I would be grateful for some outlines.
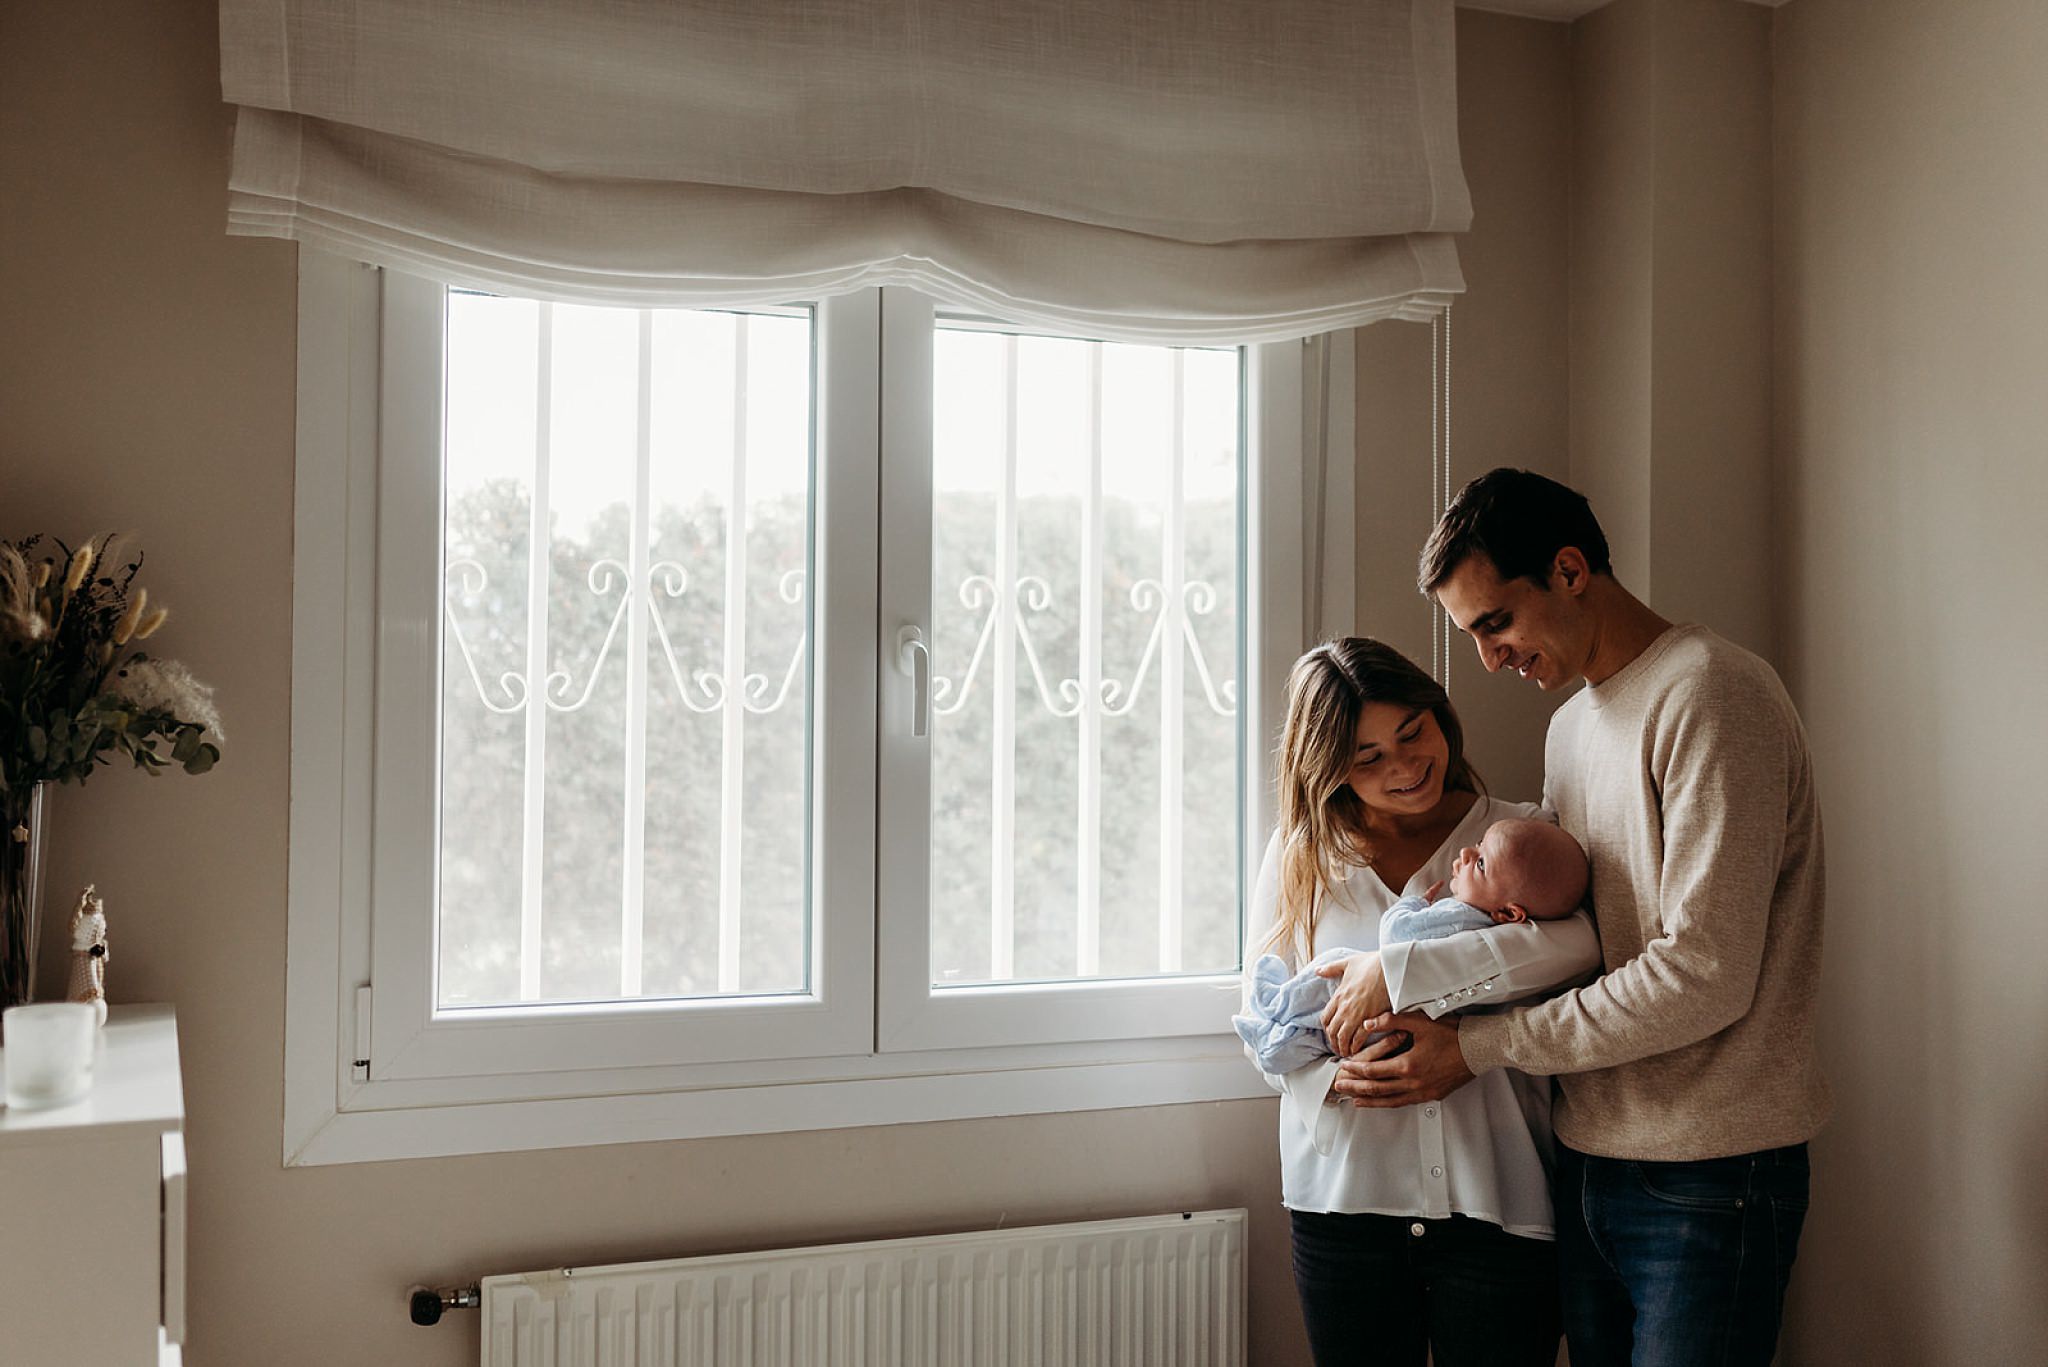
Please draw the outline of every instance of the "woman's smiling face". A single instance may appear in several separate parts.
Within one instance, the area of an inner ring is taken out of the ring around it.
[[[1418,815],[1432,811],[1442,799],[1450,747],[1431,710],[1376,701],[1363,706],[1356,734],[1356,747],[1347,783],[1366,807],[1391,814]]]

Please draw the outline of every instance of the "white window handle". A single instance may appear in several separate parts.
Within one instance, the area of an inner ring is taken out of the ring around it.
[[[898,669],[912,680],[912,737],[926,738],[929,728],[929,648],[920,629],[914,625],[904,625],[898,633],[896,661]]]

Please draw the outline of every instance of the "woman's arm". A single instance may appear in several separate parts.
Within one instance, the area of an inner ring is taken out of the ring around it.
[[[1512,923],[1431,940],[1412,941],[1383,948],[1379,959],[1392,1011],[1420,1010],[1432,1018],[1473,1006],[1512,1002],[1568,986],[1597,972],[1602,966],[1600,947],[1590,917],[1583,910],[1561,920]]]
[[[1253,967],[1260,953],[1271,952],[1282,958],[1292,970],[1299,967],[1296,946],[1287,943],[1263,949],[1264,940],[1277,919],[1280,845],[1277,832],[1266,848],[1247,911],[1241,1011],[1249,1001],[1253,983]],[[1292,1114],[1308,1129],[1319,1152],[1329,1153],[1333,1121],[1321,1114],[1335,1075],[1335,1058],[1282,1074],[1260,1072],[1266,1084],[1283,1097],[1283,1114]],[[1258,1060],[1249,1044],[1244,1052],[1256,1068]]]
[[[1253,967],[1266,937],[1277,918],[1279,875],[1279,838],[1277,833],[1268,841],[1247,909],[1240,1006],[1240,1013],[1247,1011],[1253,988]],[[1287,1090],[1284,1075],[1267,1074],[1261,1069],[1261,1076],[1274,1091],[1285,1094]],[[1275,951],[1292,963],[1291,947],[1281,946]],[[1247,1058],[1257,1067],[1257,1057],[1249,1044],[1243,1047]]]

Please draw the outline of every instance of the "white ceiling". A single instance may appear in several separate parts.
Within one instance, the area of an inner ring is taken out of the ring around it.
[[[1482,10],[1534,18],[1569,22],[1605,5],[1610,0],[1457,0],[1458,7]],[[1788,0],[1746,0],[1751,3],[1774,7],[1782,6]]]

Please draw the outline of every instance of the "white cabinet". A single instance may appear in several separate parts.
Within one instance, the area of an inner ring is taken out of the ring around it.
[[[70,1107],[18,1112],[0,1106],[0,1364],[12,1367],[159,1367],[178,1362],[184,1331],[185,1233],[185,1168],[182,1091],[174,1013],[168,1005],[114,1007],[103,1030],[92,1093]]]

